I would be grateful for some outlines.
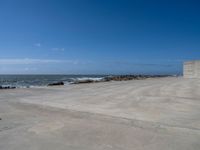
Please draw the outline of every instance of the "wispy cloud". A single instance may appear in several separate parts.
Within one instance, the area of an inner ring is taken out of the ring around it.
[[[50,59],[33,59],[27,58],[24,58],[20,59],[0,59],[0,65],[21,65],[36,64],[42,64],[57,63],[67,63],[74,64],[78,64],[78,61],[74,60],[66,60]]]
[[[35,43],[34,46],[39,47],[41,47],[41,43]]]
[[[61,51],[61,52],[65,51],[65,48],[52,48],[53,51]]]
[[[156,64],[152,63],[133,63],[129,62],[131,63],[127,62],[116,62],[116,64],[121,65],[125,65],[138,66],[142,66],[140,67],[144,66],[142,67],[147,66],[147,67],[150,66],[157,66],[168,67],[172,67],[175,65],[171,64],[160,64],[156,63],[158,64],[154,63]]]
[[[27,67],[23,69],[25,70],[23,71],[37,71],[38,69],[34,67],[35,68]]]
[[[111,66],[121,66],[136,67],[174,67],[180,64],[180,62],[178,61],[162,61],[164,62],[160,61],[156,62],[156,61],[152,63],[153,62],[144,62],[144,63],[141,61],[106,61],[102,63],[107,64]]]

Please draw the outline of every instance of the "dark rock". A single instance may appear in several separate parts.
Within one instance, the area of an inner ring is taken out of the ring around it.
[[[90,83],[102,82],[117,81],[121,81],[136,80],[142,80],[150,78],[156,78],[165,77],[168,75],[115,75],[111,76],[108,76],[103,78],[103,79],[99,81],[89,80],[91,79],[83,80],[78,80],[71,83],[71,84],[75,84]]]
[[[89,83],[93,83],[98,81],[91,80],[87,79],[89,80],[78,80],[73,82],[73,84],[78,84]]]
[[[118,76],[110,76],[105,78],[105,81],[122,81],[135,80],[139,80],[147,78],[147,77],[139,75],[122,75]]]
[[[49,86],[57,86],[64,85],[64,82],[61,81],[62,82],[51,83],[47,85]]]
[[[0,86],[0,89],[15,89],[17,87],[9,86]]]

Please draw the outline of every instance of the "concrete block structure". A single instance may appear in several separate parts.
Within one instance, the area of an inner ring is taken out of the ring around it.
[[[196,61],[192,61],[184,62],[183,72],[184,78],[200,78],[200,60]]]

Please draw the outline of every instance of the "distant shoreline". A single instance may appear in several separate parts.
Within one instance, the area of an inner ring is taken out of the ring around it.
[[[138,80],[142,80],[150,78],[156,78],[169,77],[173,75],[111,75],[107,76],[93,75],[81,75],[83,76],[76,75],[72,76],[56,75],[40,75],[35,76],[35,75],[30,76],[22,75],[23,76],[17,75],[12,75],[11,77],[7,76],[4,77],[0,76],[0,90],[10,89],[21,88],[43,87],[52,86],[61,86],[73,84],[77,84],[94,83],[102,82],[119,81]]]

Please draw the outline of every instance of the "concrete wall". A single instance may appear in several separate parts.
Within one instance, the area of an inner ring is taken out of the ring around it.
[[[183,73],[185,78],[200,78],[200,61],[189,61],[184,63],[184,69],[183,67],[184,72]]]

